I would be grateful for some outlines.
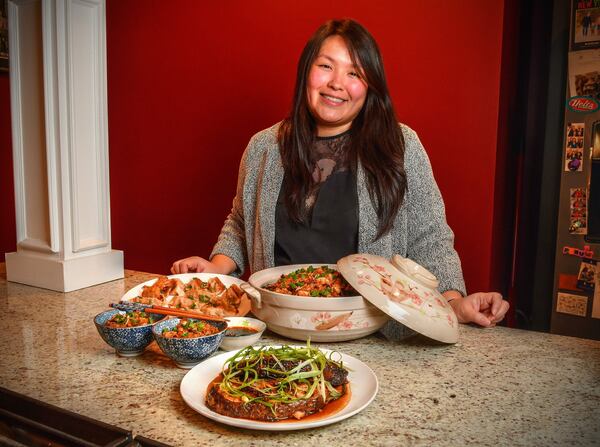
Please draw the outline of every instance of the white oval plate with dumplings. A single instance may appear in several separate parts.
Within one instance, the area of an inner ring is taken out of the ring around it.
[[[237,285],[246,292],[246,297],[242,299],[241,303],[236,314],[226,316],[244,316],[250,311],[251,305],[250,299],[247,295],[250,293],[259,293],[255,289],[246,282],[238,278],[226,275],[209,273],[186,273],[182,274],[177,274],[166,276],[170,279],[178,279],[186,284],[196,277],[205,282],[212,278],[218,278],[226,287],[230,287],[233,283]],[[137,285],[129,290],[122,296],[121,301],[126,302],[130,301],[136,297],[141,295],[143,288],[154,284],[159,279],[157,278],[153,279]],[[167,306],[173,297],[174,296],[167,296],[166,302]]]

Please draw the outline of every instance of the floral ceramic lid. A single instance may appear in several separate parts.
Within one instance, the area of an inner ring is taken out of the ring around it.
[[[437,289],[439,283],[434,275],[412,260],[396,255],[390,260],[379,256],[367,254],[353,254],[340,259],[337,264],[338,269],[347,281],[365,298],[382,311],[402,324],[430,338],[446,343],[456,343],[458,339],[458,322],[454,311]]]

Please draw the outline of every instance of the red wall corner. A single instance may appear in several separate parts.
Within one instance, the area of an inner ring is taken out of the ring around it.
[[[16,233],[15,210],[14,192],[13,169],[12,146],[11,118],[10,107],[10,89],[8,72],[0,72],[0,210],[2,210],[3,217],[0,221],[0,262],[4,262],[4,254],[8,252],[12,252],[16,251]]]

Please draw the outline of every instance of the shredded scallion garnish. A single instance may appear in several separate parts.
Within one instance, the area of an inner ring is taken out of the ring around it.
[[[270,408],[275,414],[275,406],[279,403],[290,403],[311,398],[315,393],[319,393],[324,402],[339,398],[342,394],[325,379],[324,371],[328,363],[333,364],[340,368],[344,368],[341,359],[337,361],[333,360],[333,351],[328,356],[317,348],[312,348],[308,339],[306,347],[294,347],[286,345],[279,347],[270,347],[264,346],[256,347],[250,346],[238,352],[225,363],[222,371],[223,379],[219,386],[221,390],[233,397],[238,398],[246,404],[252,402],[259,402]]]

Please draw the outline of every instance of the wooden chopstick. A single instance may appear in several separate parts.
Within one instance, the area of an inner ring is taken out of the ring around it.
[[[160,306],[153,305],[152,307],[145,308],[143,312],[165,315],[178,316],[178,317],[199,319],[222,322],[226,321],[224,318],[202,314],[197,312],[188,311],[171,308]]]

